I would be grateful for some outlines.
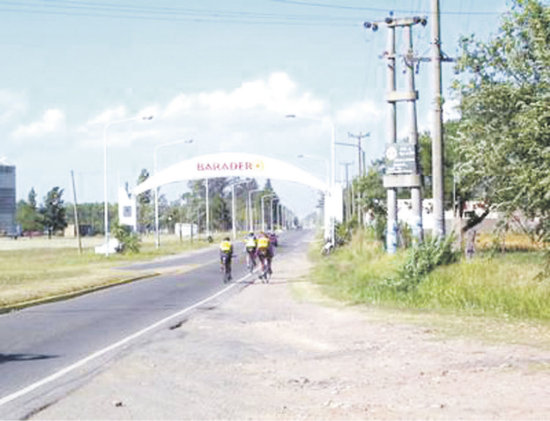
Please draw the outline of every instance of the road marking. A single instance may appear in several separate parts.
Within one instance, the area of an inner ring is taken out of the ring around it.
[[[41,387],[56,380],[95,359],[128,343],[173,319],[178,317],[218,297],[231,289],[251,275],[247,274],[211,296],[206,298],[155,323],[107,347],[95,352],[88,356],[64,368],[45,378],[0,399],[0,407]]]

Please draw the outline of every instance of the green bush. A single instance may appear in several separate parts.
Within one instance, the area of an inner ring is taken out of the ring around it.
[[[115,223],[111,230],[114,236],[121,244],[121,252],[124,253],[128,252],[133,253],[139,253],[140,249],[140,240],[137,234],[133,232],[129,226],[123,226]]]
[[[410,249],[406,262],[399,270],[396,278],[389,280],[389,283],[394,285],[400,291],[408,292],[416,288],[426,276],[437,267],[443,265],[447,265],[458,261],[459,253],[453,250],[454,236],[448,236],[441,242],[437,237],[433,237]]]

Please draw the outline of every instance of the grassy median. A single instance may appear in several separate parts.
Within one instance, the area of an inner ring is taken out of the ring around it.
[[[155,248],[153,236],[142,238],[141,252],[136,254],[116,254],[108,256],[94,254],[94,246],[101,244],[102,239],[85,239],[82,255],[78,253],[76,241],[62,238],[54,238],[50,240],[43,238],[11,240],[3,238],[0,247],[0,310],[14,306],[27,304],[32,302],[84,291],[100,287],[119,283],[136,277],[151,276],[152,272],[123,271],[116,268],[140,261],[150,260],[212,245],[204,240],[195,240],[192,244],[189,240],[181,241],[176,237],[162,237],[160,249]]]

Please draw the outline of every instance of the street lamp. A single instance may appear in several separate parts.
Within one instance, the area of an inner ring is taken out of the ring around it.
[[[335,186],[335,127],[334,123],[332,119],[328,119],[331,129],[331,142],[330,146],[331,154],[331,166],[329,188],[328,196],[332,196]],[[333,248],[335,244],[335,223],[334,219],[333,210],[330,211],[331,214],[328,221],[330,233],[330,240]],[[323,119],[307,116],[301,116],[299,118],[320,122],[328,121]],[[284,117],[289,118],[298,118],[296,114],[288,114]],[[331,200],[331,205],[333,205]]]
[[[154,190],[155,219],[155,232],[156,236],[155,241],[155,245],[157,249],[160,247],[159,222],[158,197],[159,187],[157,186]],[[157,153],[160,148],[177,144],[188,144],[193,143],[193,139],[180,139],[155,146],[154,151],[154,173],[156,176],[157,170]]]
[[[254,232],[254,210],[252,204],[252,195],[253,193],[263,191],[263,189],[253,189],[255,190],[250,190],[248,193],[249,216],[250,217],[249,224],[250,232]]]
[[[278,198],[276,197],[271,197],[270,202],[270,231],[274,232],[274,226],[273,209],[273,203],[274,199],[278,200]]]
[[[118,120],[107,122],[104,127],[103,134],[103,141],[104,157],[103,161],[104,171],[104,219],[105,241],[105,255],[109,257],[109,240],[110,234],[108,212],[108,205],[107,182],[107,131],[110,126],[117,124],[138,120],[152,120],[154,116],[141,116]]]
[[[275,194],[269,194],[261,197],[261,205],[262,223],[262,231],[265,232],[265,216],[264,203],[264,199],[268,197],[273,197],[277,195]]]
[[[242,181],[231,184],[232,202],[232,232],[233,240],[237,239],[236,238],[236,214],[235,193],[235,187],[236,185],[245,184],[249,182],[247,181]]]
[[[284,117],[289,118],[297,118],[309,120],[324,123],[322,122],[328,121],[330,125],[331,129],[331,142],[330,146],[331,152],[331,170],[330,187],[333,188],[335,184],[335,126],[332,119],[323,119],[307,116],[298,116],[295,114],[288,114]]]

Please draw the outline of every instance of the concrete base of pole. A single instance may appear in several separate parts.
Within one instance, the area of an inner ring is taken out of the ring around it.
[[[423,231],[422,208],[422,199],[421,190],[418,188],[411,188],[411,196],[413,212],[415,216],[414,222],[412,228],[413,239],[418,243],[423,242]]]
[[[387,189],[387,200],[388,210],[387,223],[386,244],[387,252],[390,254],[394,254],[397,250],[398,219],[397,202],[397,189]]]

